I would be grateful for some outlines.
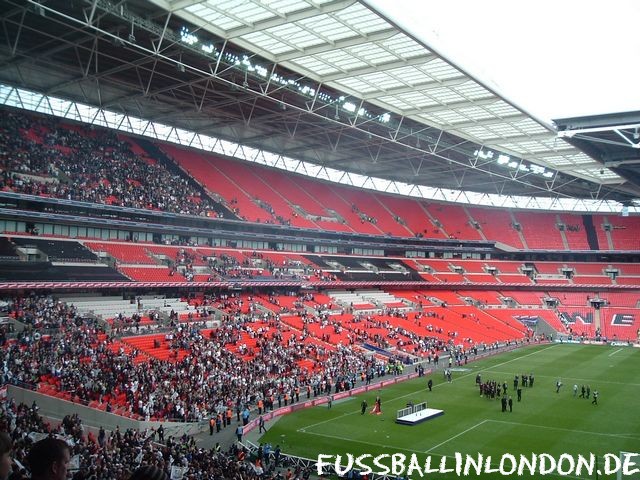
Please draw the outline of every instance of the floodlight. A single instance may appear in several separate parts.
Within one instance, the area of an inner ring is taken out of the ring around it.
[[[499,155],[497,161],[496,159],[497,164],[501,165],[505,165],[509,164],[510,160],[510,157],[507,155],[501,154],[502,155]]]
[[[346,102],[343,104],[343,108],[348,111],[352,113],[355,112],[356,108],[356,106],[354,103],[350,102]]]

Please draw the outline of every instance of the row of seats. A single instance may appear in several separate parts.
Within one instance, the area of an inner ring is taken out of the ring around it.
[[[91,129],[72,125],[56,119],[23,113],[12,112],[3,116],[1,125],[7,138],[2,138],[11,155],[15,148],[16,158],[29,150],[31,157],[20,164],[10,161],[6,165],[7,174],[0,188],[16,192],[172,211],[180,213],[215,215],[217,200],[222,200],[230,214],[252,222],[277,223],[307,228],[404,237],[448,238],[497,241],[518,249],[551,250],[640,250],[640,218],[602,214],[585,215],[472,207],[399,197],[320,181],[255,164],[225,158],[172,145],[161,145],[163,152],[155,148],[156,153],[169,156],[182,168],[183,177],[171,174],[134,139],[105,129]],[[77,164],[78,159],[92,155],[104,145],[104,157],[112,157],[111,162],[122,162],[119,170],[130,170],[133,177],[124,177],[117,172],[106,178]],[[50,166],[52,160],[58,169],[78,178],[78,185],[68,185],[51,176]],[[187,174],[211,192],[208,200],[188,186]],[[61,152],[48,163],[42,157],[45,152]],[[144,182],[157,182],[156,188],[145,188]],[[21,168],[31,175],[28,180],[22,177]],[[157,189],[163,189],[164,195],[158,196]]]
[[[67,241],[62,239],[21,237],[3,237],[6,245],[30,245],[50,253],[59,252],[59,261],[82,261],[77,256],[85,258],[86,267],[55,265],[34,262],[21,262],[17,265],[6,256],[7,269],[12,270],[14,280],[65,280],[62,270],[68,269],[73,280],[83,278],[88,281],[108,278],[149,282],[188,282],[179,266],[185,265],[193,269],[194,280],[203,281],[220,279],[220,274],[211,268],[210,262],[226,258],[225,269],[230,270],[244,269],[253,276],[271,277],[271,273],[285,273],[289,271],[313,277],[316,272],[324,271],[343,281],[425,281],[433,283],[508,284],[571,285],[637,285],[640,280],[640,266],[634,263],[590,262],[569,262],[441,259],[377,257],[350,255],[310,254],[204,247],[187,247],[113,241]],[[118,270],[127,277],[118,276],[114,270],[94,262],[105,255],[115,260]]]
[[[595,249],[587,240],[587,226],[582,215],[544,212],[524,212],[443,204],[390,196],[342,186],[317,182],[305,177],[292,175],[257,165],[223,159],[212,155],[187,150],[168,144],[163,149],[197,180],[224,197],[230,205],[235,206],[241,216],[251,221],[288,223],[295,226],[340,231],[353,231],[372,235],[421,236],[428,238],[451,238],[498,241],[520,249],[569,250],[582,250]],[[631,234],[640,230],[640,221],[602,215],[593,215],[595,227],[599,240],[599,250],[638,249],[639,243]],[[605,231],[604,225],[610,225],[610,231]]]

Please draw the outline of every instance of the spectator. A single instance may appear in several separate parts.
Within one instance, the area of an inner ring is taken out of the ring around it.
[[[169,477],[166,472],[155,466],[151,465],[146,465],[138,468],[134,471],[129,480],[169,480]]]
[[[6,432],[2,431],[0,433],[0,480],[6,480],[11,470],[13,443],[9,435]]]
[[[91,127],[66,125],[54,117],[41,117],[4,111],[0,118],[0,188],[14,192],[144,209],[150,209],[190,215],[207,215],[217,209],[212,199],[202,197],[200,192],[193,187],[186,176],[169,172],[161,163],[148,161],[134,152],[131,144],[123,140],[113,131]]]
[[[66,480],[70,459],[70,447],[62,440],[55,438],[48,437],[35,443],[31,448],[27,458],[28,464],[32,474],[32,480]]]

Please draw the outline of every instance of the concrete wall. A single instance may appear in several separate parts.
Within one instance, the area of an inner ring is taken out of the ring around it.
[[[102,427],[109,432],[119,426],[121,430],[130,428],[142,430],[149,428],[156,429],[161,423],[165,430],[165,437],[170,435],[179,436],[185,434],[194,435],[208,428],[208,419],[198,423],[192,422],[187,423],[173,422],[162,422],[140,421],[105,412],[76,403],[53,397],[30,390],[11,385],[9,385],[7,391],[8,398],[13,398],[16,403],[24,403],[30,406],[35,401],[39,408],[39,412],[42,416],[53,419],[61,419],[67,415],[77,413],[84,424],[90,427]]]

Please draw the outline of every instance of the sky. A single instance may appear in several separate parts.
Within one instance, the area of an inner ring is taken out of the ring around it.
[[[526,2],[519,0],[365,0],[368,4],[428,46],[507,99],[539,119],[548,123],[559,118],[640,110],[640,0],[538,0]]]

